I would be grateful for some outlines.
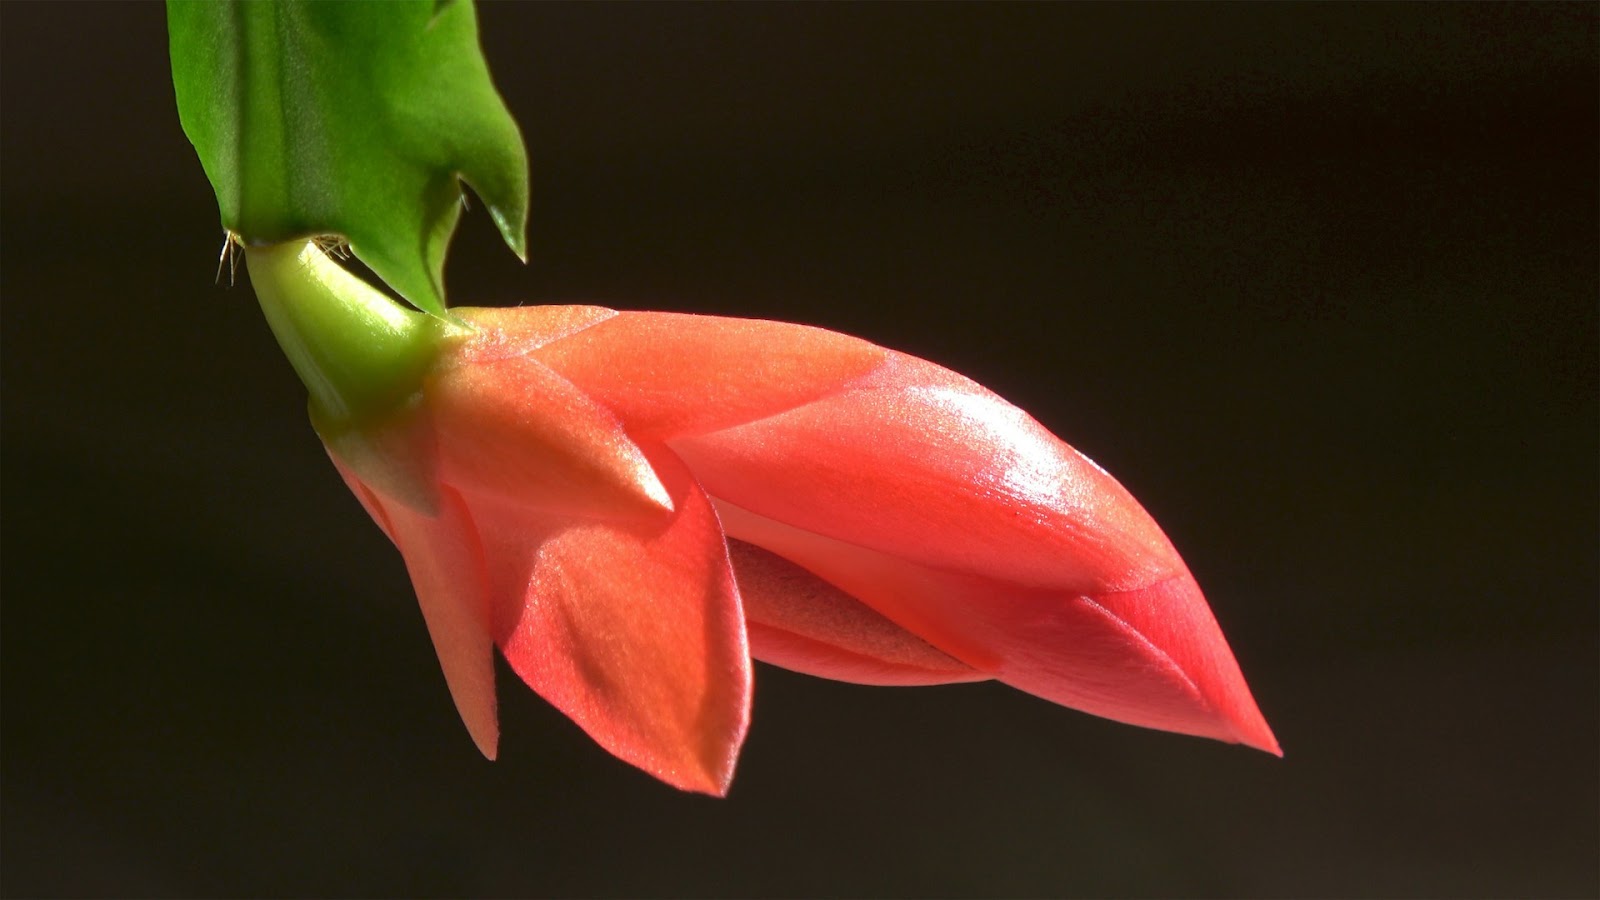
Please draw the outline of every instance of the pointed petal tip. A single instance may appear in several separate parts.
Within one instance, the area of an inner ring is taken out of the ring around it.
[[[731,732],[703,747],[690,774],[693,782],[684,789],[721,799],[726,797],[731,787],[742,749],[749,727],[749,708],[747,704]],[[748,687],[754,683],[752,679],[747,681],[746,696],[750,695]],[[747,670],[745,678],[750,678]]]
[[[638,475],[638,486],[645,497],[663,512],[670,514],[675,511],[675,505],[670,495],[653,468],[647,466],[642,468]]]
[[[1225,727],[1232,735],[1225,740],[1281,758],[1284,754],[1277,739],[1253,698],[1246,693],[1242,702],[1225,714]]]
[[[1098,595],[1087,603],[1104,617],[1116,636],[1127,640],[1134,657],[1155,664],[1138,674],[1159,674],[1156,680],[1130,679],[1120,707],[1108,716],[1137,724],[1240,744],[1282,758],[1282,750],[1251,692],[1221,630],[1193,577],[1184,570],[1180,575],[1162,580],[1147,588]]]
[[[552,530],[544,519],[526,516],[523,507],[505,505],[479,517],[489,547],[537,546],[530,559],[494,570],[490,581],[500,585],[496,626],[500,650],[518,676],[616,757],[681,790],[725,796],[748,725],[751,676],[742,609],[718,519],[685,467],[663,447],[646,447],[647,464],[633,473],[633,486],[661,485],[662,498],[676,510],[665,523],[619,518],[578,522]]]
[[[663,783],[686,793],[700,794],[717,798],[725,798],[731,786],[737,757],[737,746],[731,760],[709,763],[700,759],[648,760],[637,759],[608,748],[623,761],[636,767],[644,773]]]
[[[1266,725],[1264,721],[1260,721],[1258,728],[1245,735],[1241,735],[1239,742],[1245,746],[1262,751],[1281,759],[1284,754],[1276,737]]]
[[[705,752],[708,748],[680,747],[683,752],[666,756],[656,755],[652,758],[643,758],[608,747],[619,758],[659,781],[686,793],[701,794],[718,798],[725,797],[731,786],[743,736],[742,730],[736,741],[716,754],[717,758],[707,758]]]
[[[713,770],[704,773],[705,779],[703,785],[694,789],[701,793],[721,799],[726,797],[731,787],[735,772],[739,750],[739,746],[735,746],[729,757]],[[739,743],[742,745],[742,735]]]
[[[499,731],[497,711],[492,697],[486,707],[481,703],[470,706],[461,699],[457,699],[457,709],[475,746],[486,759],[492,762],[497,759]]]
[[[723,798],[729,792],[749,725],[748,710],[746,706],[731,732],[701,736],[689,744],[684,744],[668,756],[659,756],[648,762],[618,753],[621,758],[632,763],[659,780],[685,792]]]
[[[725,798],[731,786],[733,772],[730,770],[724,773],[693,773],[689,779],[671,781],[675,786],[687,792],[696,793],[720,799]]]

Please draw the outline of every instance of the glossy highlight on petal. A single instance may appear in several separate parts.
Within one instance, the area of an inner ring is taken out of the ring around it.
[[[968,380],[920,360],[897,354],[892,362],[864,382],[825,399],[739,427],[673,442],[711,493],[763,516],[910,560],[1017,582],[1086,591],[1134,588],[1173,573],[1177,557],[1157,526],[1110,476],[1017,409]]]

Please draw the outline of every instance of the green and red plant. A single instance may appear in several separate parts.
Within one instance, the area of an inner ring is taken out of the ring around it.
[[[447,308],[442,269],[466,182],[482,198],[510,247],[521,256],[528,201],[527,162],[518,129],[488,77],[471,2],[301,3],[290,0],[205,4],[173,0],[168,4],[174,78],[182,121],[215,188],[228,238],[244,247],[251,279],[272,330],[309,391],[312,422],[350,488],[404,557],[452,695],[477,746],[492,758],[499,742],[492,660],[497,647],[519,676],[617,756],[682,789],[725,794],[749,720],[752,657],[805,673],[866,684],[919,685],[995,679],[1054,702],[1127,723],[1279,750],[1194,579],[1159,527],[1114,479],[1020,410],[968,379],[926,361],[822,329],[772,322],[570,306]],[[318,248],[321,237],[343,240],[411,309],[346,271]]]

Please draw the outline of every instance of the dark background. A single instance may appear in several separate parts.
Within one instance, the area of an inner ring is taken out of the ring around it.
[[[341,485],[305,419],[303,394],[247,289],[212,284],[220,233],[213,195],[175,119],[161,6],[5,3],[0,12],[3,70],[3,892],[20,895],[965,895],[1594,896],[1600,889],[1597,568],[1597,9],[1596,5],[483,6],[485,50],[533,156],[532,264],[519,267],[477,209],[459,233],[448,278],[455,303],[579,302],[792,319],[856,334],[945,363],[1000,391],[1114,472],[1163,523],[1206,589],[1287,758],[1099,721],[995,685],[869,690],[760,667],[753,729],[726,800],[679,794],[610,757],[502,669],[503,759],[483,762],[455,716],[398,557]]]

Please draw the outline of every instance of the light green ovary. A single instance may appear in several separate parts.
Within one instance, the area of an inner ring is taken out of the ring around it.
[[[337,264],[311,242],[290,242],[246,248],[251,280],[274,335],[310,393],[313,414],[321,426],[339,430],[371,424],[395,413],[420,387],[424,376],[439,354],[442,341],[460,330],[460,326],[405,308]]]

